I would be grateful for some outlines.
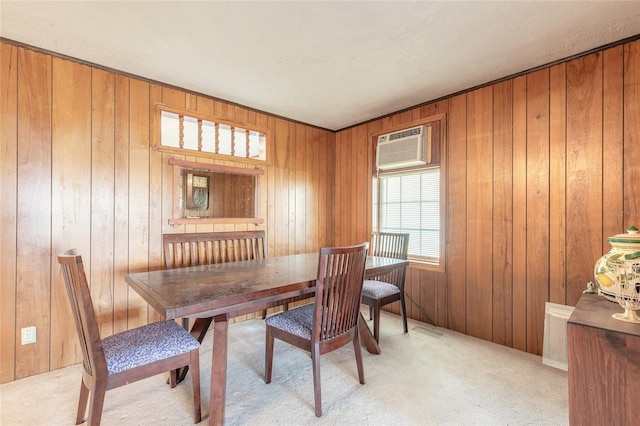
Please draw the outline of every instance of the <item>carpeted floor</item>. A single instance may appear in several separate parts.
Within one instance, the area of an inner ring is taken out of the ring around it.
[[[408,334],[403,334],[399,316],[384,313],[381,326],[381,355],[371,355],[363,349],[366,385],[359,385],[352,345],[323,356],[321,361],[323,416],[317,419],[314,414],[311,360],[307,353],[276,340],[272,384],[264,384],[264,325],[262,320],[252,320],[230,325],[229,338],[226,425],[558,425],[568,425],[567,372],[543,365],[540,357],[411,320]],[[81,364],[0,385],[0,425],[74,425],[81,374]],[[107,392],[102,420],[102,425],[193,425],[190,379],[173,389],[165,385],[165,377],[157,376]],[[209,333],[201,350],[201,369],[203,424],[207,424],[212,339]]]

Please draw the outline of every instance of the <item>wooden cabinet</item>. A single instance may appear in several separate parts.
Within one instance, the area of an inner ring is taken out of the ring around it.
[[[568,383],[569,399],[569,417],[571,425],[630,425],[640,423],[640,403],[638,399],[640,392],[640,325],[613,319],[611,314],[624,311],[617,303],[610,302],[599,296],[591,294],[584,294],[567,322]]]

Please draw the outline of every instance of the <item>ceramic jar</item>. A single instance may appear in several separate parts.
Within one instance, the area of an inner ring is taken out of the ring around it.
[[[607,238],[612,247],[610,251],[600,258],[596,263],[594,269],[594,275],[600,294],[610,301],[617,302],[616,296],[621,296],[621,292],[625,290],[625,283],[631,283],[634,287],[640,284],[640,233],[636,227],[632,226],[627,229],[627,234],[620,234]]]

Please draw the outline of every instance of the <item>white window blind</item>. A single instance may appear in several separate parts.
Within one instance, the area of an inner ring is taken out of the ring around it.
[[[424,169],[401,173],[390,173],[380,174],[374,187],[374,212],[374,228],[382,232],[401,232],[410,234],[409,251],[409,258],[434,263],[439,263],[440,255],[441,239],[440,220],[440,167],[431,167]]]

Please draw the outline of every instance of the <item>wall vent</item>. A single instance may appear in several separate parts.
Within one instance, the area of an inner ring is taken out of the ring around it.
[[[431,161],[431,127],[423,126],[418,126],[382,135],[378,137],[378,143],[376,153],[376,168],[383,170],[387,170],[429,164]]]

